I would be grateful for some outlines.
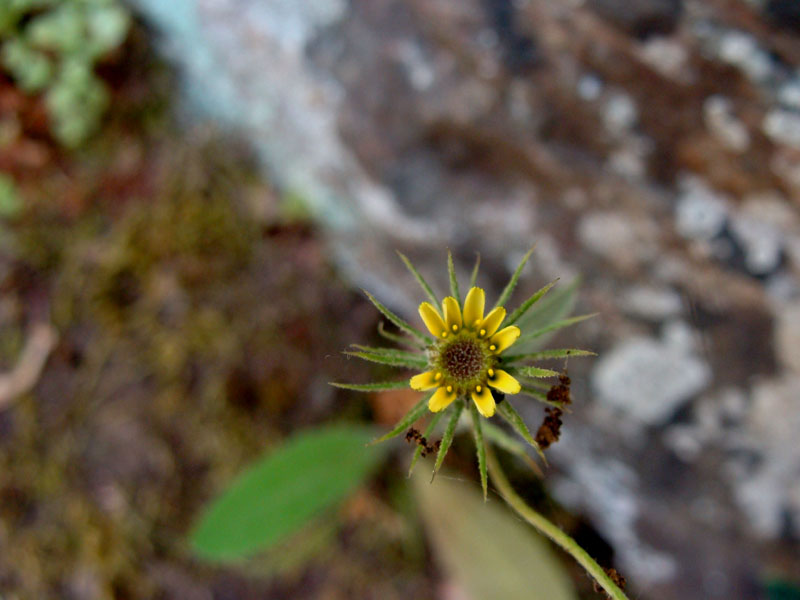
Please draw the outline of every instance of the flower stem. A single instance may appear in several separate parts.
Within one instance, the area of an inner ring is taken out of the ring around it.
[[[489,473],[493,482],[506,502],[525,520],[569,554],[591,575],[613,600],[629,600],[624,592],[617,586],[600,566],[576,541],[547,519],[528,505],[514,490],[498,461],[490,445],[486,451],[486,457]]]

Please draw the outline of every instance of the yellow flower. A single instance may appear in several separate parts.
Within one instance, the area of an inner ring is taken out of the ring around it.
[[[428,348],[430,369],[411,378],[410,385],[415,390],[423,391],[436,388],[428,403],[428,408],[433,412],[438,412],[446,408],[458,397],[470,397],[483,417],[491,417],[495,414],[496,404],[491,388],[505,394],[517,394],[521,388],[520,383],[511,375],[499,367],[500,355],[520,337],[520,329],[513,324],[497,331],[507,314],[503,307],[496,307],[484,318],[485,296],[484,290],[473,286],[465,297],[463,313],[456,298],[449,296],[443,300],[441,314],[430,302],[423,302],[419,308],[419,313],[427,328],[435,338],[434,344]]]

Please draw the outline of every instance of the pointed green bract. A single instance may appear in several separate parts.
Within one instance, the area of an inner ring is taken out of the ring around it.
[[[519,306],[511,315],[507,317],[502,326],[507,326],[512,325],[518,321],[529,309],[553,287],[558,280],[556,279],[543,287]]]
[[[504,306],[510,297],[515,287],[523,269],[535,248],[535,245],[524,255],[519,265],[501,294],[494,307]]]
[[[519,369],[519,372],[524,375],[529,377],[540,378],[558,377],[560,374],[558,371],[542,368],[531,366],[533,367],[524,367]]]
[[[378,333],[386,339],[407,347],[410,346],[416,349],[424,349],[425,347],[422,343],[417,340],[401,336],[385,330],[384,321],[380,321],[378,324]]]
[[[397,250],[397,253],[407,268],[415,278],[426,294],[433,305],[438,310],[440,310],[439,305],[439,301],[430,286],[406,256]]]
[[[423,434],[425,438],[429,438],[433,433],[440,420],[445,415],[445,410],[435,414],[427,426]],[[408,477],[411,477],[414,468],[422,453],[422,446],[418,445],[416,448],[409,468]]]
[[[496,445],[517,456],[527,463],[530,467],[539,473],[541,473],[536,464],[526,452],[526,446],[511,436],[506,431],[486,420],[483,424],[483,431],[487,438],[496,444]]]
[[[391,431],[379,438],[371,442],[370,445],[379,443],[395,437],[399,435],[409,428],[412,424],[425,414],[427,407],[427,403],[434,392],[429,392],[424,395],[413,408],[409,410],[406,414],[395,426]]]
[[[452,253],[448,249],[448,259],[447,263],[450,285],[450,290],[451,294],[457,301],[460,308],[462,304],[458,283],[453,260]]]
[[[381,354],[362,352],[355,352],[345,351],[344,355],[360,358],[367,361],[390,366],[411,368],[413,369],[417,368],[424,369],[427,365],[427,359],[411,354],[404,356],[397,354]]]
[[[372,294],[365,290],[364,291],[365,293],[374,306],[389,320],[400,329],[426,344],[432,344],[434,340],[414,328],[392,312],[375,298]]]
[[[563,403],[551,401],[547,397],[547,393],[525,384],[521,384],[521,388],[518,394],[530,397],[544,404],[568,411]]]
[[[504,363],[512,363],[527,360],[537,360],[587,356],[596,356],[595,352],[584,350],[571,348],[573,349],[558,349],[548,350],[524,354],[512,355],[508,355],[504,356]]]
[[[522,418],[514,408],[509,400],[498,405],[498,412],[514,429],[523,439],[531,445],[543,461],[547,464],[545,456],[541,448],[532,436],[527,426]]]
[[[441,442],[440,448],[435,461],[433,472],[433,477],[437,473],[442,464],[453,439],[456,427],[464,407],[464,401],[458,398],[454,403],[451,416]]]
[[[477,278],[480,265],[480,254],[476,252],[476,261],[470,277],[470,289],[476,286]]]
[[[563,319],[529,333],[523,335],[518,338],[516,344],[519,345],[535,339],[547,334],[580,322],[595,316],[600,313],[593,313],[589,314],[581,315],[566,319]]]
[[[408,380],[401,380],[403,381],[387,382],[379,382],[362,384],[358,384],[334,382],[329,382],[329,385],[342,389],[363,392],[372,392],[387,391],[410,388]]]
[[[488,495],[488,482],[486,460],[486,451],[483,438],[481,418],[478,412],[477,407],[474,402],[469,402],[473,426],[473,430],[476,447],[482,488],[483,492],[484,500],[486,500]]]

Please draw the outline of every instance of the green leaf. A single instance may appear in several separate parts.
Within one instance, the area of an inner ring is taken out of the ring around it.
[[[535,399],[538,401],[547,405],[559,408],[569,412],[563,403],[555,402],[548,399],[546,392],[537,390],[537,389],[523,383],[519,392],[518,395],[524,395]]]
[[[560,358],[588,356],[596,356],[596,353],[586,350],[571,348],[564,348],[560,349],[555,349],[547,350],[524,354],[510,355],[503,356],[504,363],[512,363],[525,360],[539,360]]]
[[[416,421],[424,415],[427,410],[427,403],[434,392],[432,391],[425,394],[416,405],[409,410],[406,414],[396,425],[391,431],[381,437],[370,442],[371,445],[377,444],[397,436],[405,431]]]
[[[532,436],[526,424],[522,418],[512,405],[508,399],[498,406],[498,412],[512,427],[523,439],[531,445],[543,461],[547,464],[545,456],[541,448]]]
[[[424,343],[429,344],[433,343],[432,339],[414,328],[392,312],[382,304],[371,294],[365,290],[364,292],[376,308],[389,320],[400,329]]]
[[[485,449],[481,424],[481,417],[474,402],[469,402],[470,412],[472,419],[474,438],[476,447],[479,469],[484,499],[487,500],[488,488],[488,482]]]
[[[524,255],[520,263],[506,286],[497,301],[494,307],[504,306],[512,294],[524,267],[528,261],[535,247],[534,246]]]
[[[450,291],[451,295],[455,298],[461,308],[461,298],[457,278],[453,261],[452,253],[448,249],[448,258],[447,262],[450,286]]]
[[[504,322],[502,326],[508,326],[514,324],[535,304],[553,287],[558,280],[556,279],[543,287],[535,293],[518,307]]]
[[[378,333],[383,337],[400,345],[410,347],[417,349],[423,349],[426,347],[418,341],[413,339],[404,337],[385,330],[384,322],[380,321],[378,324]]]
[[[480,254],[476,252],[476,261],[470,277],[470,288],[475,287],[479,270],[480,264]]]
[[[540,477],[542,474],[535,462],[531,458],[526,451],[526,446],[511,436],[501,428],[493,424],[488,420],[483,423],[483,431],[487,438],[501,448],[512,454],[516,455],[532,468]]]
[[[330,385],[338,388],[362,392],[374,392],[395,390],[404,389],[409,389],[409,380],[401,380],[403,381],[387,382],[381,382],[362,384],[358,384],[335,382],[329,382]]]
[[[530,367],[523,367],[519,369],[519,372],[527,377],[542,378],[556,377],[560,375],[560,372],[549,369],[541,368],[532,366]]]
[[[557,321],[549,325],[532,332],[523,335],[515,342],[515,346],[523,345],[527,342],[537,339],[544,335],[572,325],[595,316],[600,313],[591,313]]]
[[[419,475],[413,478],[413,487],[417,505],[429,538],[433,557],[443,570],[471,600],[576,600],[577,596],[572,586],[571,579],[545,539],[520,523],[519,518],[510,511],[501,500],[484,502],[475,489],[458,478],[439,477],[433,485]]]
[[[464,401],[457,399],[454,403],[451,417],[442,439],[439,451],[436,458],[433,471],[433,477],[438,472],[452,443],[457,425],[464,407]]]
[[[381,460],[384,451],[364,446],[372,436],[372,429],[356,426],[332,425],[296,434],[283,446],[261,458],[238,477],[205,511],[190,537],[191,546],[198,557],[217,562],[238,561],[271,546],[300,529],[310,520],[339,502],[365,479]]]
[[[427,359],[414,354],[397,351],[398,354],[363,352],[357,352],[345,351],[344,354],[348,356],[353,356],[367,361],[391,366],[423,369],[427,367],[428,363]]]
[[[790,581],[774,579],[776,580],[769,581],[765,586],[768,600],[800,600],[800,585],[791,583]]]
[[[424,431],[423,435],[426,439],[430,439],[430,437],[433,433],[439,422],[446,412],[441,410],[441,412],[435,413]],[[423,449],[421,445],[417,445],[410,464],[408,476],[411,476],[416,463],[419,459]]]
[[[534,308],[521,318],[517,324],[525,336],[525,332],[535,332],[569,316],[574,309],[578,296],[577,291],[581,278],[577,277],[567,285],[561,285],[539,301]],[[532,351],[544,346],[552,336],[552,332],[538,337],[532,340],[517,340],[514,347],[518,351]]]
[[[415,278],[424,291],[435,308],[438,312],[440,308],[439,301],[430,286],[405,255],[398,251],[397,253],[407,268]]]

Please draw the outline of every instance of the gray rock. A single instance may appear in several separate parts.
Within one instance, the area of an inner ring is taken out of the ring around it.
[[[592,375],[592,384],[601,402],[617,410],[626,417],[650,425],[665,424],[678,408],[708,386],[711,381],[711,370],[703,359],[688,352],[684,349],[649,338],[632,338],[622,342],[596,362]]]

